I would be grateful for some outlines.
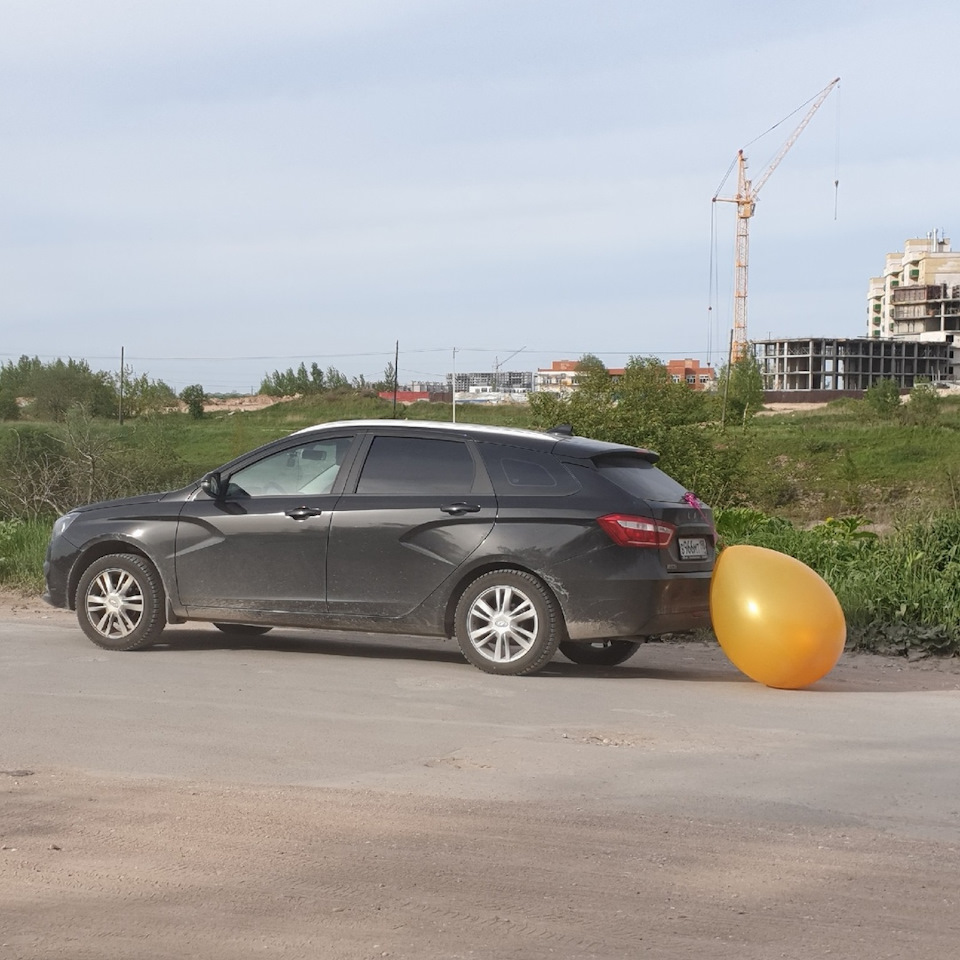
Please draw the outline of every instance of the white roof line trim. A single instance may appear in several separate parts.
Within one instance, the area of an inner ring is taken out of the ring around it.
[[[408,428],[462,431],[468,433],[490,431],[509,436],[542,438],[552,436],[546,433],[522,428],[466,423],[455,423],[443,421],[372,419],[370,420],[355,420],[333,421],[317,424],[296,431],[289,436],[295,436],[323,429],[351,429],[382,426],[386,424],[394,424]]]

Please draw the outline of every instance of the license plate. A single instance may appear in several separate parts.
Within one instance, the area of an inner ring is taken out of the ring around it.
[[[705,538],[679,538],[679,551],[681,560],[705,560],[707,557],[707,546]]]

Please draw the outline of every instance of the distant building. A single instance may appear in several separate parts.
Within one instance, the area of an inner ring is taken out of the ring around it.
[[[429,393],[449,393],[449,382],[439,381],[411,381],[403,388],[411,391]]]
[[[560,396],[568,395],[578,388],[577,370],[579,361],[567,360],[552,361],[551,367],[537,370],[534,376],[534,390],[548,392]],[[669,360],[666,365],[668,373],[675,382],[683,382],[696,390],[708,389],[717,383],[714,369],[710,367],[702,367],[697,359]],[[624,375],[626,368],[608,368],[609,375],[616,381]]]
[[[577,369],[580,361],[566,360],[559,360],[551,362],[551,367],[538,369],[534,374],[533,381],[533,388],[535,392],[545,392],[560,396],[568,395],[577,388]]]
[[[694,390],[703,390],[712,389],[716,384],[716,373],[714,368],[701,366],[700,361],[695,359],[679,359],[668,361],[666,365],[668,373],[674,382],[684,382]]]
[[[944,379],[949,365],[948,346],[945,342],[915,341],[868,338],[794,338],[751,342],[751,347],[760,367],[765,398],[769,402],[799,400],[825,400],[845,396],[859,396],[881,379],[893,379],[902,390],[909,390],[920,379],[935,381]]]
[[[882,276],[869,279],[865,336],[853,338],[799,338],[751,342],[751,349],[760,366],[766,401],[826,400],[840,396],[858,396],[881,380],[893,380],[903,392],[921,381],[956,381],[960,375],[960,357],[956,356],[955,341],[960,345],[960,255],[951,251],[949,239],[935,231],[924,238],[907,239],[902,252],[887,253]]]
[[[867,336],[873,339],[947,344],[947,362],[938,379],[956,380],[960,374],[960,359],[955,350],[955,341],[960,345],[960,254],[952,251],[949,239],[934,231],[925,238],[908,239],[905,243],[903,252],[887,253],[883,276],[871,278],[869,282],[867,313]]]
[[[451,397],[449,391],[441,389],[434,391],[402,388],[397,390],[396,397],[398,403],[408,404],[420,401],[451,403]],[[380,398],[392,401],[394,397],[394,390],[385,390],[377,393]]]
[[[456,373],[454,389],[457,394],[498,394],[510,396],[525,395],[534,388],[534,375],[532,371],[511,371],[495,370],[491,371]],[[454,374],[447,374],[446,380],[448,392],[453,384]]]

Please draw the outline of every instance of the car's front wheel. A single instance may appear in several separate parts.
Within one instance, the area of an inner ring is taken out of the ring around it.
[[[583,642],[565,641],[560,643],[559,647],[562,654],[573,662],[581,665],[614,666],[622,663],[634,655],[641,646],[641,642],[615,639],[608,639],[592,642]]]
[[[153,566],[145,558],[132,554],[118,554],[103,557],[93,562],[80,577],[76,606],[79,623],[86,636],[97,645],[110,650],[125,651],[145,648],[157,641],[166,624],[164,610],[164,591],[159,575]]]
[[[545,585],[533,575],[520,571],[505,569],[485,573],[469,584],[460,597],[455,614],[456,635],[460,649],[467,660],[485,672],[512,675],[530,674],[540,669],[552,658],[563,635],[562,616],[555,598]]]

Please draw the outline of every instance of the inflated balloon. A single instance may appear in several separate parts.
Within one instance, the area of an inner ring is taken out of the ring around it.
[[[846,637],[846,624],[840,604],[829,585],[813,570],[795,558],[766,548],[738,545],[725,548],[718,557],[710,588],[710,608],[714,632],[727,657],[747,676],[770,687],[796,689],[816,682],[831,670],[842,654]]]

